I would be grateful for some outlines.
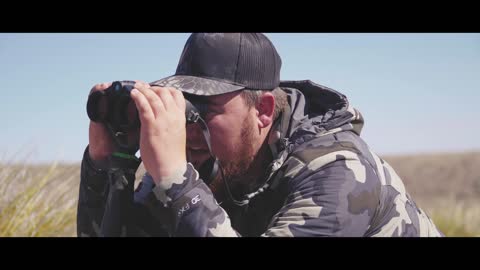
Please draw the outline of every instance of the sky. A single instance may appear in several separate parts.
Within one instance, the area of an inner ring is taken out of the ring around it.
[[[475,151],[480,151],[480,121],[480,33],[264,33],[271,39],[282,59],[281,80],[310,80],[343,93],[365,118],[365,125],[361,136],[376,153],[383,155]],[[142,80],[148,82],[172,75],[175,71],[178,60],[189,33],[0,33],[0,91],[2,98],[0,109],[1,130],[0,135],[0,161],[20,161],[32,163],[67,162],[79,162],[88,143],[88,129],[89,119],[86,112],[87,95],[94,84],[118,80]]]

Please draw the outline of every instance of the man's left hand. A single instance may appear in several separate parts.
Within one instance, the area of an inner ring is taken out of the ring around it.
[[[181,92],[173,88],[167,88],[155,86],[151,87],[149,84],[142,82],[137,82],[131,93],[131,97],[135,102],[141,123],[140,138],[140,151],[143,163],[146,169],[150,174],[157,185],[164,179],[173,175],[186,166],[186,133],[185,100]]]

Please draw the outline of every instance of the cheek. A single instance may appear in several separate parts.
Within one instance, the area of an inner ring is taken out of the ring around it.
[[[208,124],[210,132],[212,147],[214,154],[221,159],[228,158],[235,155],[236,144],[237,145],[241,142],[240,133],[240,124],[228,121],[225,119],[217,118],[219,119],[212,119]]]

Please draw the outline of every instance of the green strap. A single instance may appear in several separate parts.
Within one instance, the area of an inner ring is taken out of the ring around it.
[[[119,152],[115,152],[111,155],[113,156],[121,158],[133,160],[137,161],[141,161],[134,155],[132,155]]]

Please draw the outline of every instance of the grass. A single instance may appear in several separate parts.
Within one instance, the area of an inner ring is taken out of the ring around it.
[[[469,205],[462,202],[456,203],[452,202],[443,207],[434,208],[429,212],[436,225],[446,236],[461,237],[480,237],[480,205]]]
[[[0,170],[0,236],[5,237],[17,236],[28,237],[38,236],[43,237],[47,237],[54,236],[59,237],[76,236],[76,212],[78,189],[78,166],[59,166],[55,162],[53,164],[46,166],[1,165]]]
[[[80,175],[79,164],[65,165],[54,163],[46,165],[24,165],[0,163],[0,237],[67,237],[76,236],[76,213]],[[421,167],[424,171],[420,171],[417,167],[423,162],[438,163],[429,157],[416,160],[410,157],[405,159],[399,158],[393,162],[400,176],[406,179],[407,188],[411,193],[419,206],[423,208],[434,221],[438,228],[447,236],[463,237],[480,236],[480,204],[478,200],[480,178],[477,165],[461,162],[456,163],[452,161],[449,168],[442,164],[442,175],[434,175],[435,169],[429,169],[428,165]],[[448,195],[441,188],[448,184]],[[137,180],[142,173],[142,165],[137,173]],[[480,152],[471,162],[479,160]],[[462,172],[453,172],[456,170],[465,170]],[[446,157],[441,157],[443,163]],[[465,155],[459,157],[465,159]],[[461,176],[458,180],[455,176]]]

